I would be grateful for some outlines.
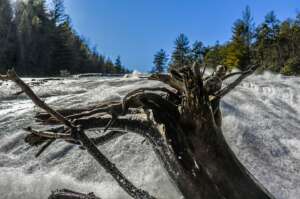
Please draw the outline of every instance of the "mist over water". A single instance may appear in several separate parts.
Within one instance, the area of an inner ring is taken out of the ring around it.
[[[266,73],[262,75],[249,77],[222,101],[223,125],[223,131],[228,142],[241,161],[260,182],[278,199],[297,199],[300,194],[300,78],[277,75]],[[22,128],[29,125],[38,128],[39,124],[33,121],[34,113],[38,110],[24,94],[17,97],[12,95],[20,90],[11,82],[0,82],[0,199],[45,199],[54,190],[60,188],[66,188],[84,192],[93,192],[104,199],[118,199],[129,198],[127,194],[122,191],[114,181],[87,153],[72,145],[58,141],[38,158],[33,158],[39,148],[29,147],[23,140],[25,133]],[[147,142],[143,142],[143,138],[133,134],[128,134],[99,147],[120,169],[134,184],[148,191],[159,198],[170,199],[181,197],[169,181],[150,146]],[[34,91],[48,103],[56,108],[72,108],[93,105],[100,101],[113,99],[118,100],[131,90],[141,87],[161,86],[160,82],[143,80],[136,78],[85,78],[81,79],[68,79],[57,81],[49,81],[39,86],[34,86]],[[32,79],[24,79],[28,82],[32,82]]]

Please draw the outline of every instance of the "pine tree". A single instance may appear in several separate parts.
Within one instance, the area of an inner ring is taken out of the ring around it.
[[[164,70],[166,66],[168,59],[166,52],[162,49],[161,49],[154,55],[154,59],[153,61],[154,67],[151,72],[154,73],[162,73]]]
[[[123,73],[124,72],[123,69],[122,65],[121,58],[122,57],[118,56],[115,61],[114,67],[115,66],[116,73]]]
[[[18,59],[17,68],[20,73],[28,75],[32,74],[41,75],[49,63],[50,55],[50,49],[45,47],[45,46],[49,47],[49,33],[50,31],[48,14],[46,9],[46,5],[44,0],[30,0],[26,1],[17,1],[16,11],[15,18],[17,28],[18,42],[19,42],[18,47],[19,47],[18,52]]]
[[[276,15],[274,11],[270,11],[265,17],[265,21],[262,23],[267,25],[266,26],[269,28],[268,36],[267,34],[268,39],[275,40],[276,40],[276,38],[279,32],[280,25],[280,21],[278,20]]]
[[[279,33],[280,27],[280,23],[275,14],[274,11],[270,11],[265,17],[265,19],[263,23],[257,28],[256,35],[256,40],[255,45],[257,56],[258,61],[265,69],[269,69],[273,71],[279,72],[282,64],[278,63],[282,61],[281,55],[279,54],[280,50],[278,44]]]
[[[203,63],[204,55],[206,50],[202,42],[200,41],[195,41],[193,44],[192,51],[191,49],[192,56],[191,54],[192,62]]]
[[[245,43],[248,49],[249,50],[251,46],[254,35],[255,26],[253,20],[253,16],[252,18],[250,7],[248,6],[246,6],[245,10],[243,12],[242,16],[242,20],[244,27],[244,31]]]
[[[59,25],[63,23],[68,20],[68,16],[65,13],[64,0],[52,0],[52,10],[50,12],[52,22],[53,21],[55,25]]]
[[[9,0],[0,0],[0,72],[5,72],[7,68],[14,67],[20,75],[45,75],[59,75],[61,70],[67,70],[71,73],[100,72],[104,72],[108,73],[125,71],[125,69],[120,67],[116,68],[112,62],[94,50],[91,49],[87,40],[80,36],[73,30],[69,16],[64,12],[64,0],[52,0],[52,7],[46,7],[46,0],[38,0],[16,1],[14,10],[11,9]]]
[[[243,13],[242,19],[238,19],[234,24],[232,30],[233,34],[231,42],[228,44],[227,49],[227,53],[224,62],[224,64],[228,66],[229,68],[236,67],[240,68],[242,70],[246,70],[249,65],[251,61],[251,48],[254,32],[254,25],[249,6],[247,6]]]
[[[111,59],[109,58],[107,58],[105,64],[104,69],[105,67],[104,73],[115,73],[115,70],[114,65]]]
[[[54,28],[51,37],[52,43],[51,41],[52,47],[51,60],[52,60],[50,72],[54,74],[59,74],[61,70],[66,70],[70,71],[72,66],[76,70],[74,71],[78,71],[80,73],[84,71],[80,71],[79,65],[82,65],[81,58],[82,60],[82,56],[79,51],[81,51],[82,45],[80,39],[74,36],[69,17],[66,21],[60,24]]]
[[[11,67],[15,67],[16,63],[16,40],[17,42],[16,34],[15,25],[13,21],[13,14],[11,6],[9,0],[0,0],[0,72],[3,72],[7,70],[7,68]]]
[[[184,34],[180,34],[176,39],[174,43],[175,44],[175,48],[172,54],[172,59],[171,61],[170,68],[178,69],[187,65],[189,65],[190,61],[190,56],[191,50],[189,46],[189,42],[188,38]]]

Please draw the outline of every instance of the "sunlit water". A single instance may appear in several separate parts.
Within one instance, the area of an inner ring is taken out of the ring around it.
[[[265,187],[279,199],[298,199],[300,195],[300,78],[286,77],[267,73],[263,75],[250,77],[246,80],[224,99],[222,103],[223,121],[223,128],[225,136],[240,160]],[[93,192],[104,199],[119,199],[130,198],[118,186],[110,176],[84,151],[75,146],[62,142],[57,142],[38,158],[33,158],[38,149],[30,147],[22,141],[26,133],[21,128],[29,126],[39,126],[33,119],[34,113],[38,110],[25,95],[13,96],[19,90],[15,85],[9,82],[0,83],[0,199],[45,199],[54,190],[60,188],[66,188],[84,192]],[[134,184],[148,191],[159,198],[172,199],[181,198],[174,187],[172,186],[149,145],[142,138],[132,134],[128,134],[99,147],[120,169]],[[141,87],[151,87],[161,85],[157,82],[144,80],[136,78],[86,78],[84,79],[69,79],[58,81],[49,81],[42,85],[34,87],[34,91],[48,103],[57,108],[71,108],[92,105],[100,101],[114,99],[121,99],[128,91]],[[32,79],[25,79],[28,83]]]

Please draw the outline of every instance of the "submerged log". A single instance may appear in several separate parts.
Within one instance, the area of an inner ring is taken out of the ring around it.
[[[110,141],[128,132],[136,133],[146,138],[153,147],[155,153],[168,174],[175,187],[177,187],[184,198],[191,199],[271,199],[275,198],[257,181],[241,163],[231,149],[224,137],[222,130],[222,117],[220,109],[220,100],[233,89],[245,78],[255,72],[256,66],[250,67],[247,71],[226,75],[226,69],[222,67],[218,68],[216,72],[208,77],[204,77],[204,71],[200,70],[199,66],[195,65],[190,67],[184,67],[178,71],[172,70],[169,75],[153,75],[149,79],[163,82],[177,91],[165,88],[149,88],[141,89],[131,92],[120,102],[107,103],[95,108],[77,112],[71,115],[57,112],[40,100],[13,71],[9,71],[7,75],[0,76],[1,80],[11,80],[17,83],[33,101],[47,112],[47,117],[38,117],[42,121],[47,121],[51,117],[64,126],[59,128],[47,130],[43,132],[27,129],[33,145],[40,145],[45,142],[38,154],[39,155],[57,139],[62,139],[68,142],[81,145],[109,173],[128,194],[134,198],[156,198],[145,191],[135,187],[95,145]],[[93,128],[104,129],[103,133],[109,129],[108,133],[97,138],[89,138],[84,131]],[[227,87],[222,86],[222,80],[233,77],[235,75],[241,75]],[[65,198],[78,198],[75,191],[56,192],[57,197],[61,193],[65,194]],[[68,194],[76,194],[69,197]]]

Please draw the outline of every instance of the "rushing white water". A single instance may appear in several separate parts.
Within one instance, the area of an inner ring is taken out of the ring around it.
[[[260,182],[278,199],[297,199],[300,195],[300,78],[286,77],[267,73],[263,75],[251,76],[222,100],[222,110],[224,118],[223,128],[226,138],[241,161]],[[0,199],[46,199],[52,189],[65,188],[86,192],[93,192],[104,199],[117,199],[130,198],[118,186],[110,176],[84,151],[75,146],[62,142],[57,142],[38,158],[33,158],[38,149],[30,147],[22,141],[25,135],[22,127],[39,125],[33,121],[34,112],[38,110],[25,95],[13,96],[19,89],[12,83],[8,82],[0,83]],[[100,148],[120,169],[126,176],[138,186],[148,191],[159,198],[172,199],[181,198],[173,186],[172,186],[149,145],[142,138],[132,134],[128,134],[102,146]],[[92,105],[100,101],[112,99],[120,99],[128,92],[139,87],[151,87],[160,85],[159,82],[143,80],[134,78],[100,78],[68,79],[57,81],[49,81],[42,85],[33,87],[39,96],[56,108],[71,108]],[[32,82],[31,78],[25,81]]]

